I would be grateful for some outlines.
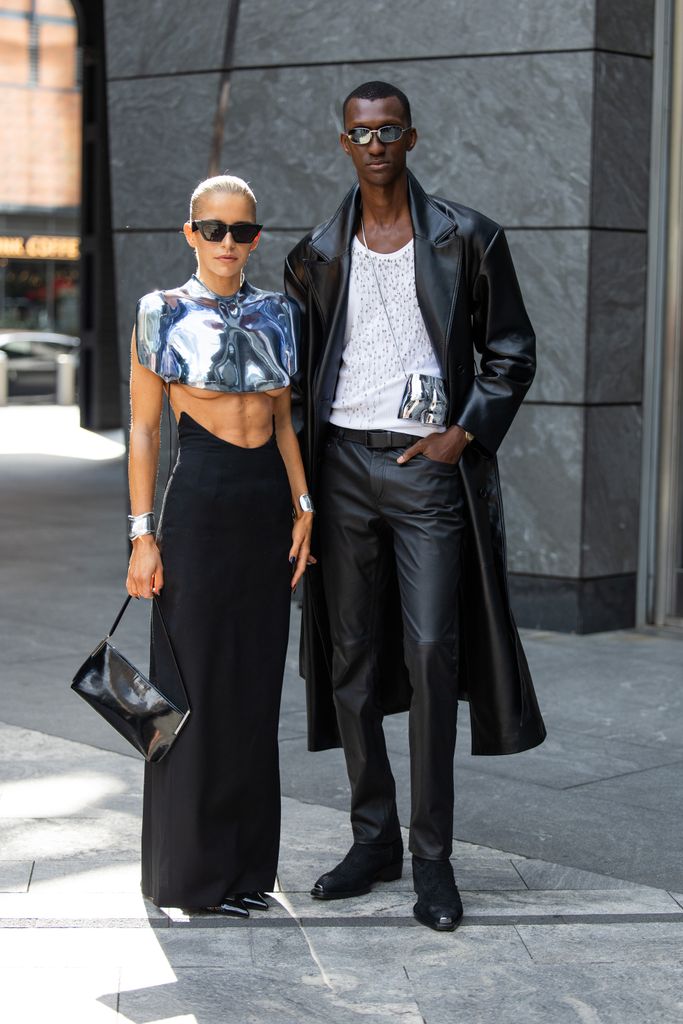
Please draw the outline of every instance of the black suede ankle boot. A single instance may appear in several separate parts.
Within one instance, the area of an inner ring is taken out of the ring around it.
[[[319,899],[341,899],[362,895],[371,891],[373,883],[377,881],[389,881],[399,879],[402,873],[403,853],[402,839],[385,844],[362,844],[354,843],[344,859],[333,869],[319,878],[310,893],[313,897]]]
[[[452,931],[459,924],[463,914],[463,907],[453,873],[453,869],[450,860],[431,861],[413,855],[413,872],[414,886],[418,899],[414,907],[414,916],[421,923],[435,930],[442,931]]]

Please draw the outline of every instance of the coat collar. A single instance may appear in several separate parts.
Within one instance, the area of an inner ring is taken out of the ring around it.
[[[359,185],[355,184],[346,195],[333,217],[313,232],[310,243],[311,250],[325,261],[331,261],[350,251],[359,220],[361,198]],[[424,191],[414,175],[408,170],[408,197],[414,235],[436,246],[446,243],[452,234],[457,231],[457,225]]]
[[[432,346],[444,376],[448,373],[448,343],[460,279],[462,244],[455,220],[424,191],[412,173],[408,172],[409,202],[414,235],[415,275],[417,298]],[[360,189],[356,184],[348,193],[332,218],[313,232],[309,243],[311,256],[304,261],[325,333],[316,376],[319,392],[329,403],[334,391],[341,361],[345,326],[353,238],[358,225],[360,209]]]

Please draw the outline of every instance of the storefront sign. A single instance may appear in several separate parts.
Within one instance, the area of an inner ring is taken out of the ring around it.
[[[29,237],[0,235],[0,258],[13,259],[78,260],[80,255],[80,241],[79,237],[63,236],[33,235]]]

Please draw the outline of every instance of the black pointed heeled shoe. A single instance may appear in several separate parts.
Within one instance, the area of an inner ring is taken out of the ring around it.
[[[226,895],[223,899],[220,905],[206,908],[208,911],[225,915],[244,919],[250,916],[248,908],[239,895]]]
[[[269,908],[269,904],[262,893],[257,891],[246,893],[242,893],[238,894],[239,899],[244,906],[251,910],[267,911]]]

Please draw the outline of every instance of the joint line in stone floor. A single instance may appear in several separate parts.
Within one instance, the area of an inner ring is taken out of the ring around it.
[[[683,764],[682,758],[677,758],[676,760],[664,762],[652,765],[593,779],[586,780],[561,787],[562,791],[567,791],[574,790],[609,781],[616,779],[626,778],[648,772],[655,771],[661,768],[670,767]],[[643,809],[650,809],[648,806]]]
[[[283,928],[301,928],[317,966],[319,962],[306,930],[318,928],[392,928],[421,927],[412,916],[388,917],[360,916],[335,916],[312,918],[294,916],[269,919],[262,918],[250,920],[248,925],[241,921],[232,921],[228,919],[198,918],[181,921],[160,918],[150,919],[82,919],[77,921],[46,919],[7,918],[0,921],[0,931],[11,929],[61,929],[106,928],[117,929],[134,928],[173,929],[256,928],[276,929]],[[560,926],[586,925],[605,925],[612,926],[661,923],[683,923],[683,912],[666,913],[603,914],[513,915],[472,915],[464,918],[459,928],[510,927],[518,925]]]
[[[514,927],[515,932],[521,942],[527,953],[531,962],[534,959],[531,952],[518,928],[516,924],[512,927]]]
[[[515,871],[519,877],[527,891],[530,888],[528,884],[521,873],[517,865],[514,860],[510,857],[509,861]]]

